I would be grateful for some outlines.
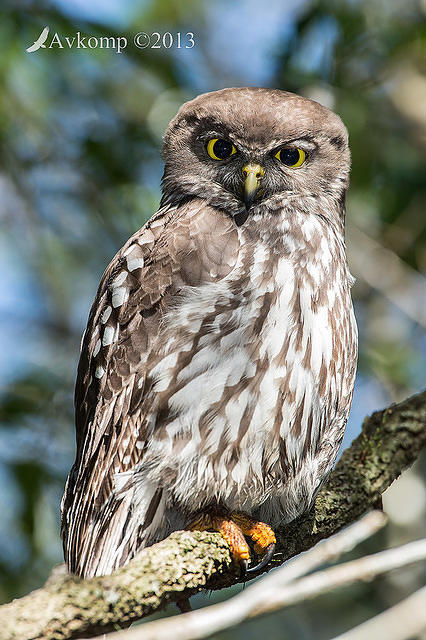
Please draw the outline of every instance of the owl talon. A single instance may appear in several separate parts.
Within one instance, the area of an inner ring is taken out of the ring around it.
[[[241,558],[239,561],[240,571],[240,576],[243,577],[249,572],[248,567],[248,560],[246,559]]]
[[[266,567],[269,563],[274,553],[276,544],[272,543],[267,547],[266,552],[262,559],[256,566],[248,568],[246,572],[249,573],[253,573],[261,570]]]
[[[190,602],[189,598],[185,598],[176,602],[176,605],[182,614],[185,613],[189,612],[193,610]]]
[[[240,568],[240,573],[243,578],[248,573],[258,572],[267,566],[274,554],[276,543],[276,537],[270,526],[238,511],[225,516],[223,511],[219,513],[201,513],[187,528],[191,530],[207,530],[212,529],[220,533],[229,546],[234,561]],[[258,556],[262,556],[261,561],[253,567],[248,568],[250,557],[250,551],[244,536],[249,537],[254,544],[254,549]]]
[[[226,516],[221,513],[205,513],[199,515],[197,519],[192,522],[188,527],[189,530],[200,530],[198,531],[213,530],[219,532],[222,536],[230,548],[232,557],[236,565],[240,567],[241,574],[245,576],[250,558],[250,550],[239,525],[230,516]]]

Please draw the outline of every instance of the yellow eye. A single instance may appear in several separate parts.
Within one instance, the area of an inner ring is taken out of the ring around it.
[[[305,161],[306,157],[306,153],[302,149],[293,147],[287,147],[279,150],[275,155],[275,157],[288,167],[295,168],[302,166]]]
[[[210,157],[216,160],[224,160],[228,158],[232,155],[236,153],[236,149],[234,145],[229,141],[224,139],[215,138],[210,140],[207,144],[207,151]]]

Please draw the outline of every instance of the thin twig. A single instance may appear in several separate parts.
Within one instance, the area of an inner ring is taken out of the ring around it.
[[[425,286],[425,277],[398,257],[396,253],[385,247],[354,224],[349,224],[347,230],[348,245],[352,248],[349,253],[349,261],[356,277],[361,276],[370,286],[379,291],[413,320],[421,326],[426,327],[426,321],[424,301]]]
[[[279,593],[269,593],[269,602],[251,613],[250,617],[279,609],[284,605],[288,606],[312,598],[329,591],[358,581],[368,581],[379,575],[426,559],[426,538],[399,547],[374,554],[318,572],[294,582]]]
[[[334,640],[406,640],[419,636],[417,635],[426,629],[426,586],[419,590],[401,602],[377,616],[352,629],[345,633],[334,638]]]

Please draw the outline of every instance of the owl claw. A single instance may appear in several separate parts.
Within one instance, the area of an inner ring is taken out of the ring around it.
[[[266,550],[265,554],[260,562],[256,566],[248,568],[246,572],[247,573],[253,573],[261,570],[266,567],[269,563],[274,553],[276,544],[274,543],[270,543],[272,544],[269,544]]]
[[[242,558],[239,560],[240,572],[240,576],[243,577],[248,573],[248,560]]]
[[[200,530],[202,531],[212,529],[220,533],[230,548],[232,557],[236,565],[240,567],[241,574],[245,575],[250,558],[250,552],[249,547],[239,526],[227,515],[211,513],[203,513],[187,527],[191,530]]]
[[[243,578],[248,573],[253,573],[261,570],[268,564],[275,550],[276,537],[270,526],[251,517],[241,512],[234,512],[226,514],[223,511],[219,513],[212,512],[202,513],[187,527],[191,530],[207,530],[212,529],[220,533],[229,546],[235,564],[240,567],[240,573]],[[254,550],[258,556],[262,556],[260,563],[248,569],[250,558],[250,551],[245,536],[251,539],[254,544]]]
[[[185,613],[192,611],[192,607],[189,598],[185,598],[176,602],[176,605],[182,614]]]

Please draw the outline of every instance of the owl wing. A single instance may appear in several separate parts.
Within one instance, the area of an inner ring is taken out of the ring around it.
[[[66,560],[71,571],[86,576],[110,572],[129,558],[131,551],[125,543],[125,523],[132,507],[121,497],[116,485],[117,474],[129,471],[142,460],[145,446],[149,446],[149,433],[143,432],[149,372],[158,362],[160,347],[158,338],[162,317],[176,306],[183,288],[223,278],[232,269],[238,255],[238,232],[232,218],[198,200],[193,200],[179,208],[167,206],[160,210],[125,244],[106,269],[90,312],[88,323],[83,339],[75,392],[76,430],[76,459],[69,475],[62,503],[61,529]],[[151,524],[161,497],[161,490],[152,486],[138,508],[142,528]]]

